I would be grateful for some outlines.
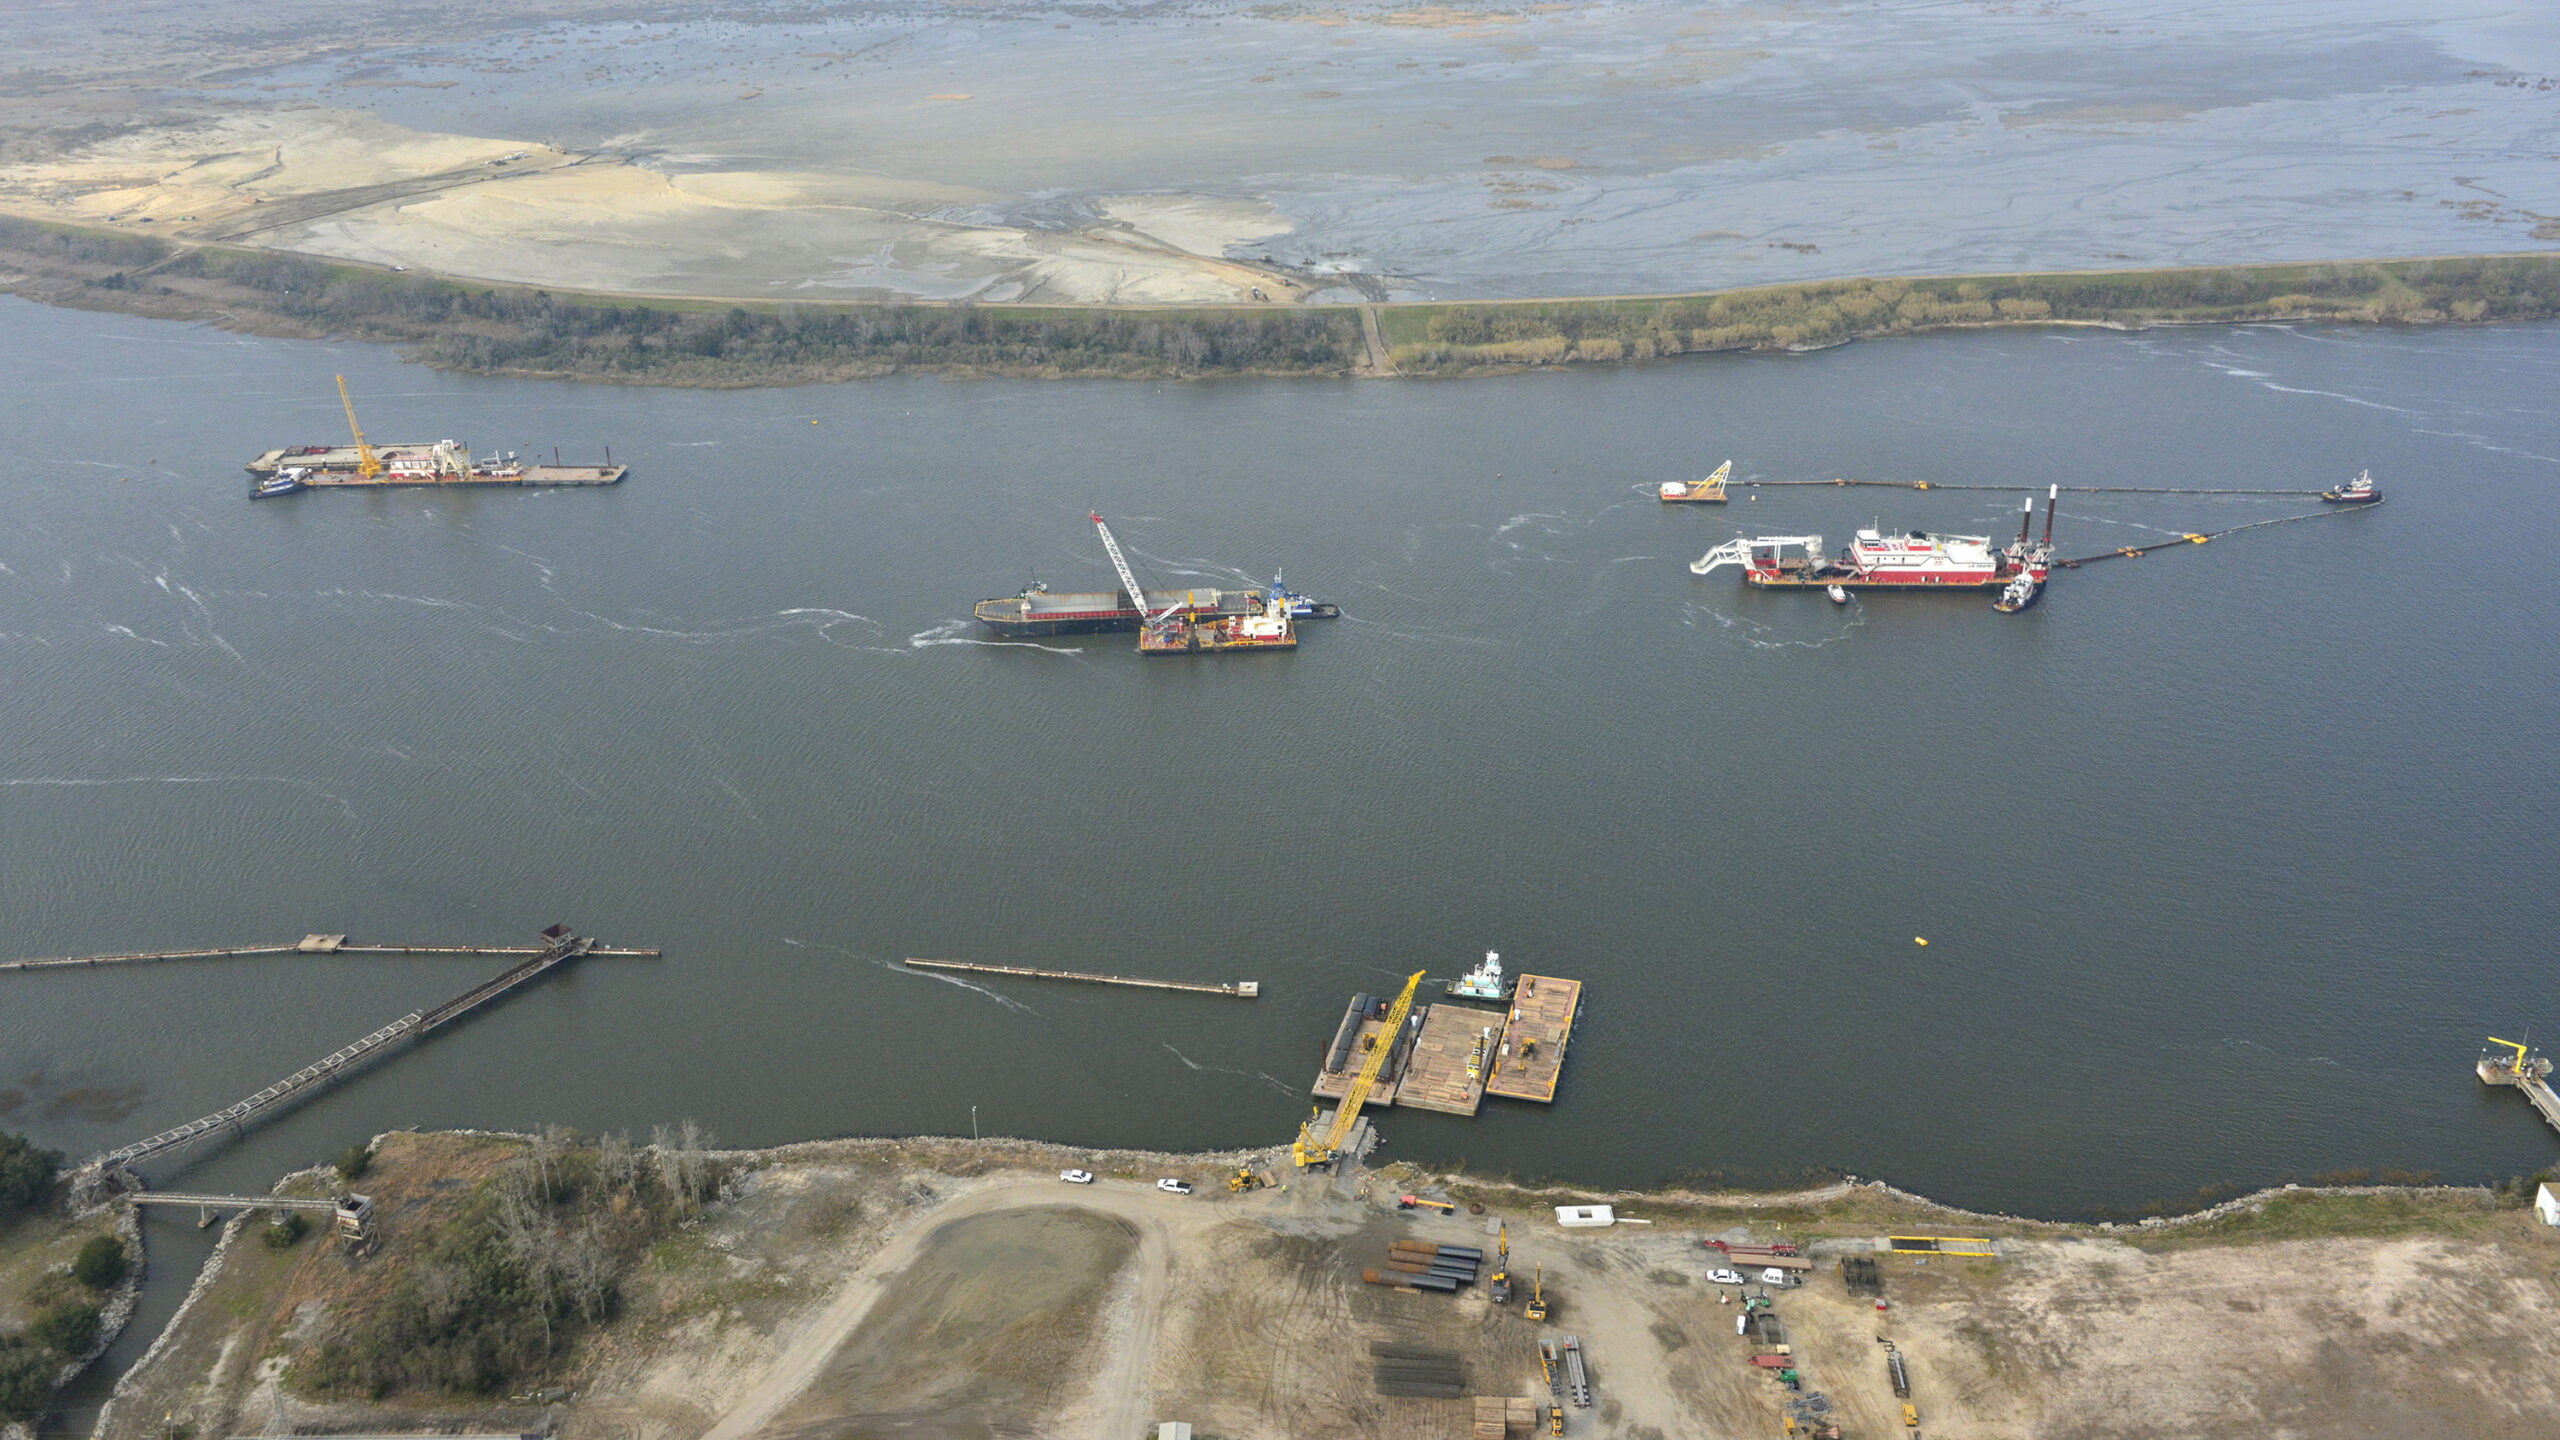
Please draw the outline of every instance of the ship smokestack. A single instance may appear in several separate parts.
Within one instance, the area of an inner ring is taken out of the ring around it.
[[[2017,543],[2021,547],[2026,546],[2033,517],[2033,505],[2031,493],[2022,498],[2022,509],[2021,528]]]
[[[2050,487],[2048,508],[2041,544],[2050,548],[2055,509],[2058,505],[2059,485],[2055,484]]]

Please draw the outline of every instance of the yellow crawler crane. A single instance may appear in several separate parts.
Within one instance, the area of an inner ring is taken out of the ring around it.
[[[1302,1169],[1332,1162],[1357,1121],[1369,1093],[1396,1044],[1419,987],[1427,972],[1414,972],[1391,1007],[1371,1051],[1338,1108],[1334,1120],[1320,1140],[1314,1132],[1314,1117],[1304,1124],[1292,1148],[1294,1162]]]
[[[343,374],[336,377],[337,386],[359,456],[358,473],[362,478],[371,479],[383,473],[385,467],[377,454],[369,444],[358,422]]]

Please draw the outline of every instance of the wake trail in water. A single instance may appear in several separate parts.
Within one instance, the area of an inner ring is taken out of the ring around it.
[[[919,650],[939,646],[973,646],[1035,650],[1080,659],[1084,659],[1084,651],[1078,648],[1044,645],[1024,640],[992,640],[965,633],[975,620],[952,620],[910,636],[908,643],[910,649]]]
[[[903,976],[941,981],[984,996],[1011,1010],[1036,1017],[1042,1014],[1036,1009],[986,987],[946,973],[915,969],[824,942],[808,942],[792,937],[782,937],[782,943],[795,947],[820,949]]]

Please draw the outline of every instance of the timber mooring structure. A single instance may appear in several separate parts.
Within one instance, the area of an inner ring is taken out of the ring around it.
[[[370,1063],[395,1047],[435,1031],[571,962],[601,952],[591,938],[577,936],[565,925],[554,925],[542,932],[543,945],[527,959],[432,1009],[411,1012],[229,1107],[117,1149],[101,1153],[76,1168],[75,1177],[94,1179],[118,1168],[161,1156],[228,1133],[235,1135]],[[656,955],[653,950],[610,952]]]

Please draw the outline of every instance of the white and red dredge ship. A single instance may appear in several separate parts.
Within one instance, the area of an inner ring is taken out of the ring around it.
[[[2053,504],[2059,502],[2057,485],[2051,491],[2042,539],[2030,544],[2032,496],[2025,502],[2018,539],[2001,547],[1990,537],[1935,534],[1920,531],[1886,534],[1875,528],[1860,529],[1849,546],[1830,557],[1820,535],[1741,537],[1713,549],[1690,566],[1692,572],[1702,576],[1729,565],[1742,568],[1746,582],[1760,587],[1832,590],[2003,590],[1996,608],[2012,612],[2031,604],[2050,574]]]

